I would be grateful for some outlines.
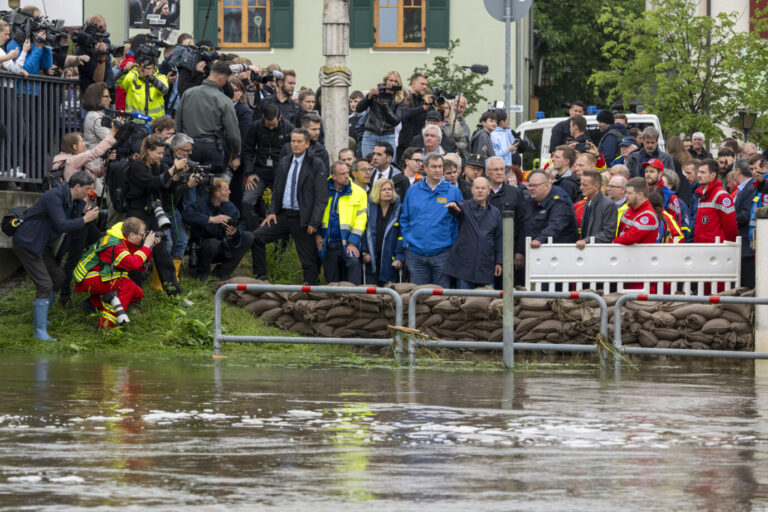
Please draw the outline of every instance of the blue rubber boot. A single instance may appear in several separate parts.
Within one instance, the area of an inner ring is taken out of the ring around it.
[[[48,313],[47,311],[46,318],[49,316],[50,309],[52,308],[56,298],[56,294],[55,292],[51,292],[49,296]],[[51,321],[52,320],[48,319],[46,325],[50,325]]]
[[[38,339],[48,341],[59,341],[47,334],[47,318],[50,305],[49,299],[36,298],[33,302],[34,310],[34,336]]]

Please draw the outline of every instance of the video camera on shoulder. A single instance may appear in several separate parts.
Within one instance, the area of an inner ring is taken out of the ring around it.
[[[74,32],[73,37],[73,42],[79,47],[91,55],[95,56],[108,54],[117,57],[124,55],[124,46],[118,45],[106,44],[106,51],[102,50],[97,50],[96,46],[101,43],[110,36],[110,32],[102,31],[96,22],[86,23],[80,30]]]
[[[209,64],[220,57],[216,48],[202,45],[201,46],[191,45],[176,45],[169,59],[170,62],[173,66],[190,71],[195,71],[199,62],[203,61]]]
[[[436,105],[443,106],[446,102],[446,100],[453,100],[456,96],[455,94],[449,93],[437,86],[433,88],[432,95]]]
[[[0,11],[0,19],[5,19],[11,27],[11,36],[21,45],[28,39],[35,43],[40,43],[53,48],[59,48],[68,40],[68,34],[63,29],[65,20],[53,20],[43,16],[33,16],[20,8],[12,11]],[[42,38],[37,36],[40,31],[44,31],[46,35]]]
[[[161,52],[161,48],[165,48],[170,46],[169,44],[163,41],[153,34],[145,34],[139,41],[139,43],[136,48],[133,48],[135,41],[132,45],[132,50],[138,63],[145,65],[156,65],[159,59]],[[136,41],[139,36],[133,40]]]

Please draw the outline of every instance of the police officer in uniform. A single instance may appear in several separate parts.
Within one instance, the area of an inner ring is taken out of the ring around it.
[[[552,185],[547,175],[542,171],[534,171],[529,175],[528,186],[531,196],[531,219],[528,231],[532,239],[530,244],[533,249],[538,248],[551,237],[554,243],[576,243],[578,236],[578,232],[574,208],[569,198],[558,195],[552,189]]]

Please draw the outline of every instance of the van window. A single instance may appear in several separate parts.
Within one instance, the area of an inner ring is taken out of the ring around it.
[[[539,162],[542,144],[543,127],[537,129],[528,130],[524,133],[523,137],[529,146],[528,150],[522,153],[523,161],[523,169],[528,170],[542,167],[545,162]]]

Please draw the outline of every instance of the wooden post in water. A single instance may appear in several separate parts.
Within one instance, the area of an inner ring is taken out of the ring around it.
[[[514,364],[514,283],[513,279],[514,275],[514,250],[515,246],[514,229],[514,218],[515,212],[511,210],[506,210],[502,212],[503,218],[503,363],[506,368],[512,368]]]

